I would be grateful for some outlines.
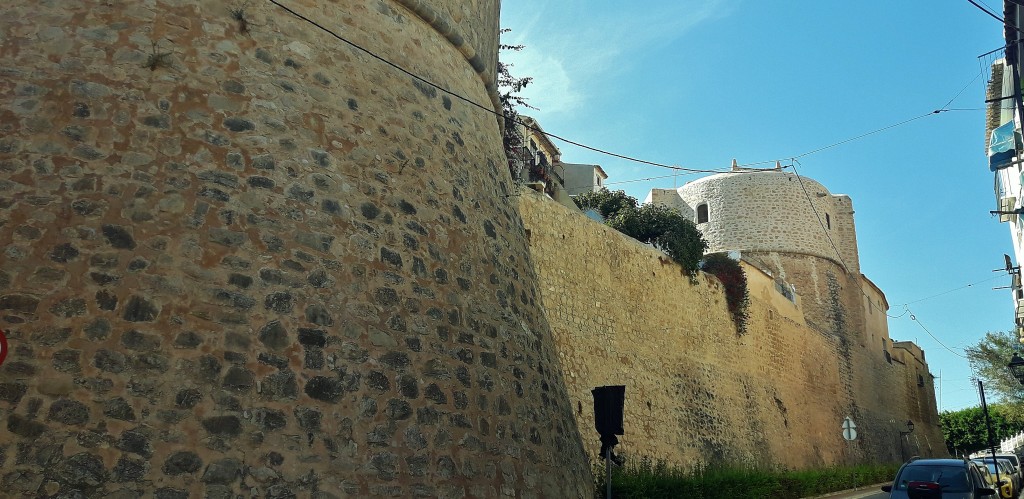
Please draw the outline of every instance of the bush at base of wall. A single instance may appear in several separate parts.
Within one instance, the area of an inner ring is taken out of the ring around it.
[[[642,459],[639,463],[628,463],[624,468],[613,468],[612,481],[613,497],[630,498],[675,498],[688,497],[713,498],[801,498],[892,481],[899,468],[899,464],[874,464],[793,471],[789,470],[765,470],[753,468],[708,468],[689,471]],[[603,497],[606,489],[605,472],[602,466],[594,469],[595,483],[595,497]]]

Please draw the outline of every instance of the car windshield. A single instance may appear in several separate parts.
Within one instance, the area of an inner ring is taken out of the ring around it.
[[[938,465],[920,465],[916,466],[908,466],[904,468],[897,480],[897,490],[906,490],[910,482],[915,481],[934,482],[939,484],[944,492],[967,492],[971,490],[970,484],[965,467]]]

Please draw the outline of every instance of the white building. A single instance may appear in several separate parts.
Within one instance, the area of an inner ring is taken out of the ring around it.
[[[1023,210],[1022,181],[1024,154],[1021,137],[1021,125],[1024,120],[1024,110],[1021,106],[1020,86],[1022,69],[1022,59],[1018,44],[1014,43],[1020,35],[1011,28],[1006,28],[1003,33],[1007,43],[1002,58],[996,59],[992,65],[986,95],[988,107],[986,121],[986,141],[989,169],[994,176],[994,192],[995,198],[992,213],[998,215],[1000,222],[1008,223],[1013,249],[1013,258],[1004,263],[1012,275],[1011,287],[1018,333],[1024,339],[1024,292],[1021,288],[1019,265],[1024,259],[1024,217],[1020,216]],[[1004,16],[1009,24],[1020,26],[1024,19],[1024,8],[1013,1],[1004,1]]]

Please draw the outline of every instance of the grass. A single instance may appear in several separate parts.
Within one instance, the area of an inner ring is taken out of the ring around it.
[[[643,460],[638,463],[631,463],[622,468],[613,468],[612,481],[613,497],[622,498],[800,498],[890,481],[898,470],[900,464],[877,464],[802,470],[782,470],[747,468],[705,468],[690,470],[669,466],[662,462],[654,463],[648,460]],[[595,497],[604,497],[606,488],[604,468],[599,466],[594,472],[597,481]]]

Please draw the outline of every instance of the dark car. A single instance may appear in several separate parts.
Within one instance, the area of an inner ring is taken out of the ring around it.
[[[882,487],[883,491],[890,492],[890,499],[968,499],[997,498],[997,491],[989,486],[973,465],[966,461],[955,459],[919,459],[904,464],[898,472],[893,484]]]

